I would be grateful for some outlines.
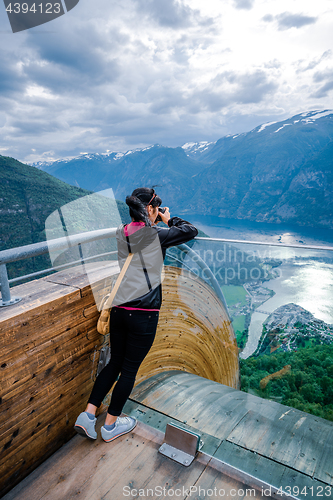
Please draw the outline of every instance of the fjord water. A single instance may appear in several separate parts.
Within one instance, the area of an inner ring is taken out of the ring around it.
[[[255,310],[251,317],[248,341],[240,357],[247,358],[255,351],[262,332],[262,326],[269,313],[283,305],[292,302],[311,312],[316,318],[333,325],[333,251],[273,247],[243,245],[239,247],[244,251],[256,249],[260,255],[260,248],[263,255],[263,248],[269,248],[270,256],[281,260],[282,264],[276,269],[278,276],[274,279],[264,282],[264,287],[274,291],[274,295]],[[291,244],[297,244],[325,246],[333,246],[333,231],[325,229],[302,228],[294,226],[222,219],[218,217],[204,216],[193,216],[192,221],[201,229],[211,237],[252,241]]]
[[[196,215],[190,216],[187,214],[184,218],[188,218],[202,230],[211,237],[231,239],[235,239],[276,243],[313,245],[326,246],[324,245],[333,246],[333,230],[322,228],[313,228],[284,224],[275,224],[234,219],[227,219],[215,216],[203,215]]]

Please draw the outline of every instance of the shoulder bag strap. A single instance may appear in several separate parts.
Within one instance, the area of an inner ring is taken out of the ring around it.
[[[110,295],[105,303],[103,307],[103,309],[107,309],[111,308],[112,304],[113,301],[118,290],[122,280],[128,268],[133,256],[133,253],[129,253],[127,257],[123,267],[118,277]]]
[[[147,269],[146,268],[142,253],[141,251],[138,251],[141,263],[145,276],[146,280],[149,290],[150,292],[152,289],[152,288],[150,280]]]

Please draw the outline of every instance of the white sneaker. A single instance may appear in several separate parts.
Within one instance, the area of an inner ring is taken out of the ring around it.
[[[86,413],[87,412],[82,412],[78,417],[75,423],[74,428],[78,434],[85,436],[91,439],[97,439],[97,434],[95,430],[96,418],[95,416],[94,421],[90,419]]]
[[[111,430],[106,430],[104,426],[101,427],[101,436],[104,441],[109,442],[115,439],[120,436],[129,432],[136,426],[137,422],[134,418],[126,416],[127,417],[118,417],[115,423],[115,427]]]

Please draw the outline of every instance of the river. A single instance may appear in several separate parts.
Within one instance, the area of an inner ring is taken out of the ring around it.
[[[280,258],[283,263],[278,267],[279,277],[264,283],[264,287],[274,291],[275,295],[262,304],[251,316],[248,341],[241,355],[242,358],[247,358],[255,351],[262,332],[263,323],[270,313],[282,305],[292,302],[311,312],[315,317],[333,325],[333,252],[303,249],[282,249],[278,247],[269,247],[272,257]],[[269,224],[221,219],[217,217],[193,216],[193,222],[209,236],[221,238],[269,242],[273,243],[281,242],[287,244],[302,244],[326,246],[333,246],[333,231],[312,229],[285,225]]]

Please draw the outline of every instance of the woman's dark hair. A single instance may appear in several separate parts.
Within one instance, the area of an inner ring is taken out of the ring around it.
[[[149,205],[156,207],[160,206],[162,202],[161,198],[157,196],[153,188],[137,188],[132,192],[131,196],[126,196],[126,203],[129,207],[129,212],[132,219],[137,222],[143,221],[147,227],[151,225],[146,209],[146,206]]]

